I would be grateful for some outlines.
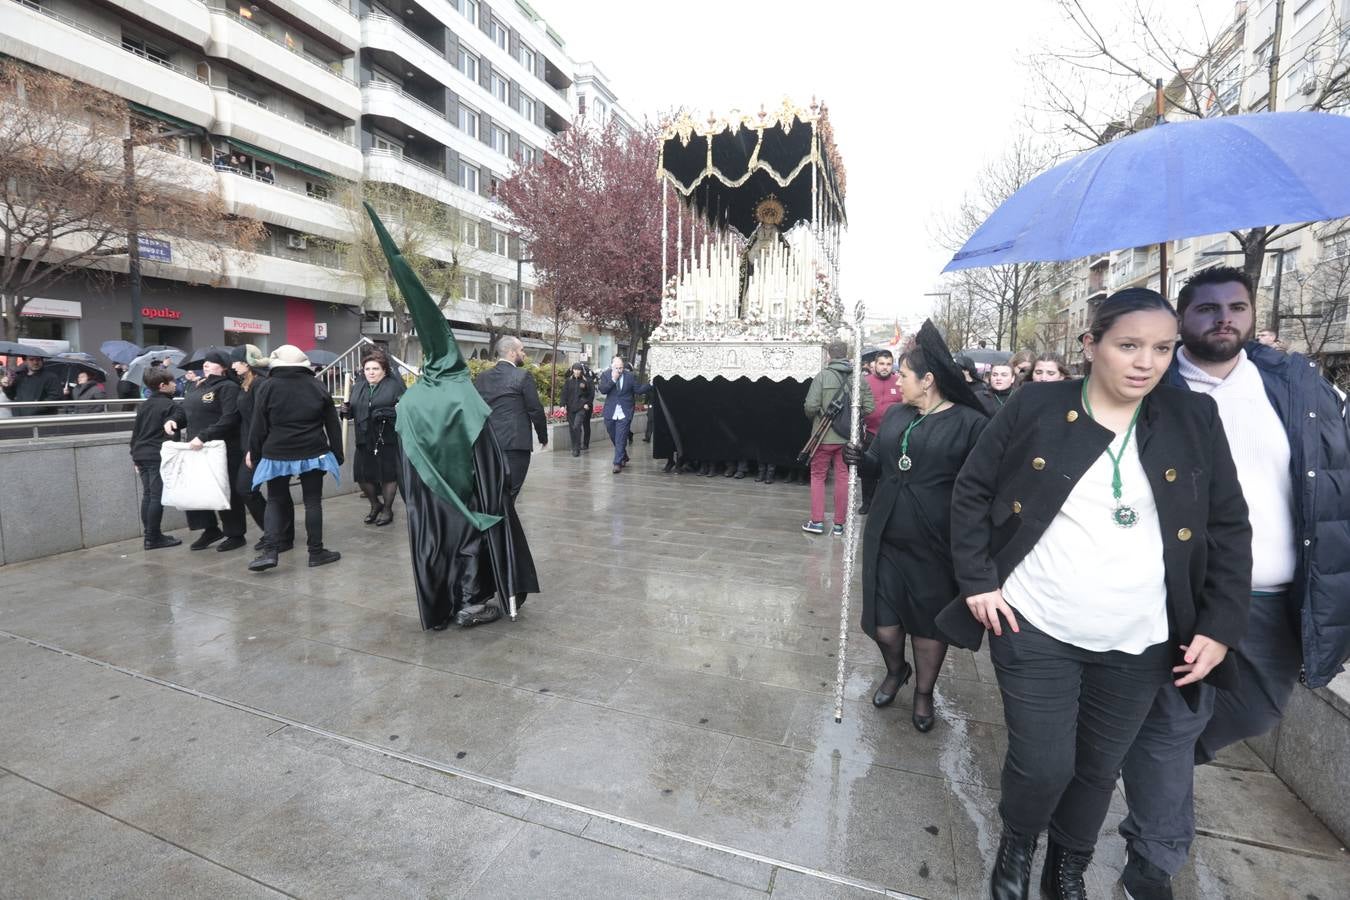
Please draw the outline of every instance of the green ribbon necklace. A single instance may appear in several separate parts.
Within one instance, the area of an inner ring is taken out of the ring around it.
[[[907,452],[911,432],[928,416],[950,405],[949,401],[944,401],[936,407],[916,417],[906,428],[902,435],[901,454],[898,463],[899,471],[908,471],[912,468],[913,462]]]
[[[1134,430],[1142,402],[1136,406],[1118,452],[1113,450],[1109,442],[1106,450],[1113,466],[1112,489],[1115,505],[1112,514],[1112,520],[1118,527],[1129,528],[1138,523],[1139,512],[1131,506],[1122,503],[1122,483],[1120,464]],[[1091,377],[1086,377],[1083,381],[1081,396],[1083,406],[1089,417],[1095,419],[1088,397],[1088,384]]]

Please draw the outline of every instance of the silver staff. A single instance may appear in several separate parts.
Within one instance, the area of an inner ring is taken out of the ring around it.
[[[837,672],[835,691],[835,722],[842,723],[851,591],[858,533],[857,498],[858,482],[856,466],[848,468],[848,483],[844,565],[841,592],[841,604]],[[863,328],[865,305],[860,301],[855,305],[854,324],[854,361],[852,377],[850,444],[860,445],[862,394],[864,387],[862,380]]]

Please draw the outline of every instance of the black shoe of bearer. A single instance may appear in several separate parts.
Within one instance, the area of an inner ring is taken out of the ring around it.
[[[1129,900],[1173,900],[1174,896],[1171,885],[1171,878],[1166,872],[1132,850],[1127,849],[1127,862],[1120,879],[1125,896]]]
[[[219,528],[207,528],[199,537],[190,544],[190,550],[195,551],[204,550],[225,536]]]
[[[175,537],[161,535],[150,536],[144,537],[143,546],[143,550],[150,550],[181,546],[182,540]]]
[[[455,616],[455,623],[463,628],[470,628],[497,621],[502,617],[502,611],[494,602],[463,607]]]

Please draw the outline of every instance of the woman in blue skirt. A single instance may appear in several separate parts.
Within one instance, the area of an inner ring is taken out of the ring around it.
[[[263,550],[249,565],[251,571],[264,571],[277,565],[281,535],[294,532],[294,507],[290,500],[290,478],[297,477],[301,483],[310,568],[338,561],[340,554],[323,546],[322,481],[325,471],[340,481],[339,468],[342,461],[342,433],[334,401],[315,376],[308,357],[294,345],[283,345],[270,354],[269,377],[256,389],[247,463],[253,470],[253,485],[256,490],[266,483]]]

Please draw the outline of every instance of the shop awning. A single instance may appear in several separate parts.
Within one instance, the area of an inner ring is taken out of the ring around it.
[[[278,165],[283,165],[297,170],[312,177],[328,181],[334,178],[331,174],[278,154],[273,153],[246,142],[230,137],[212,135],[228,142],[231,146],[253,157]]]
[[[141,104],[129,101],[129,107],[134,111],[150,118],[156,119],[179,128],[192,129],[205,133],[205,128],[185,120]]]

